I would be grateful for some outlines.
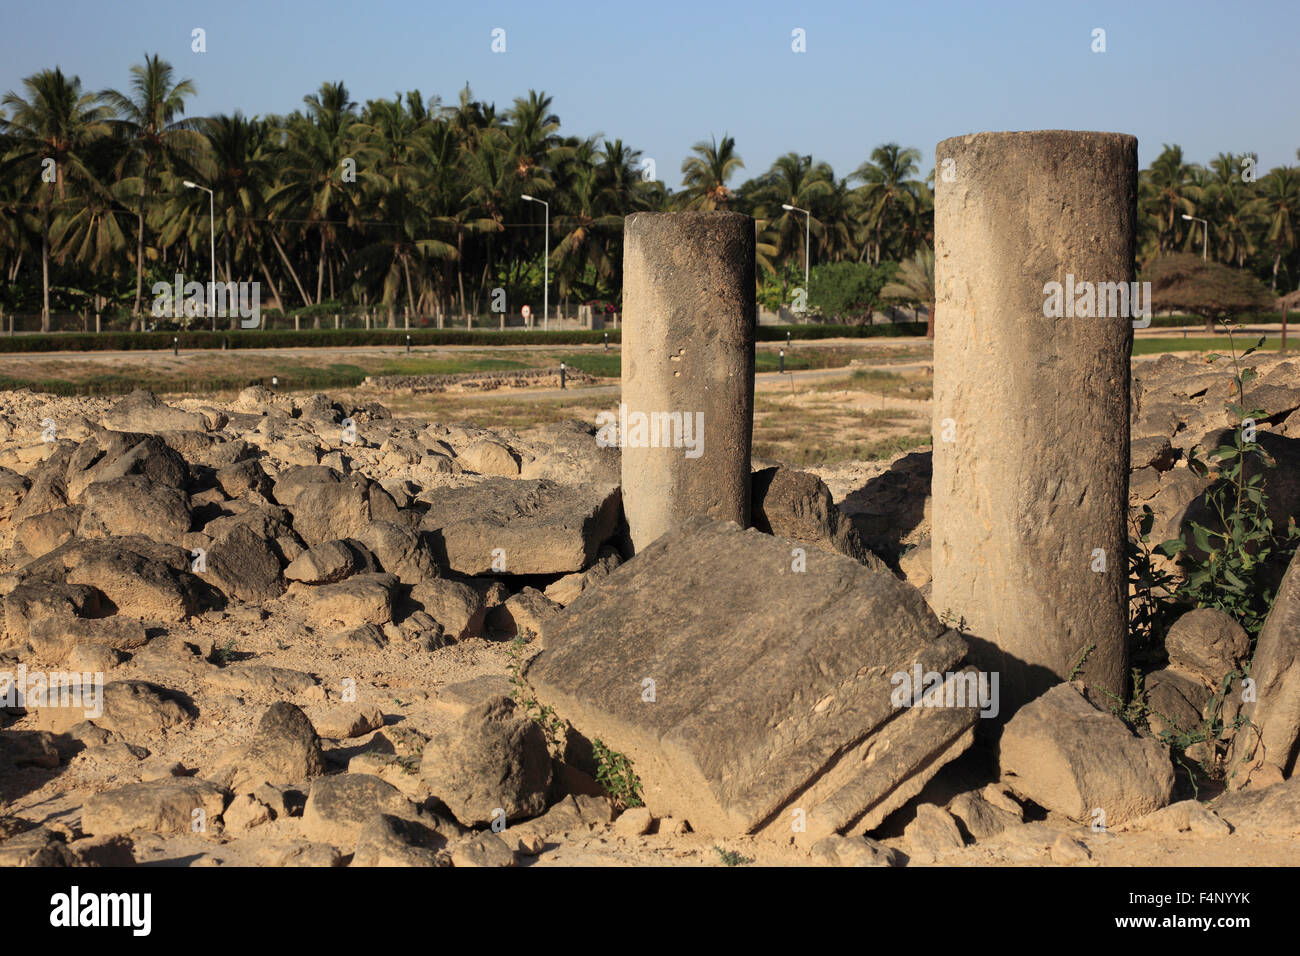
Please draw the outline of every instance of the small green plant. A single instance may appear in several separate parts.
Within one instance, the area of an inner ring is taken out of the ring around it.
[[[1073,681],[1078,678],[1082,671],[1090,654],[1097,646],[1095,643],[1091,643],[1082,649],[1066,680]]]
[[[540,726],[546,739],[549,751],[554,758],[563,759],[565,723],[551,707],[540,703],[533,694],[522,674],[522,655],[526,642],[522,636],[516,636],[510,643],[508,670],[510,674],[511,694],[517,706],[521,708],[526,716]]]
[[[1219,446],[1207,456],[1215,462],[1216,480],[1204,493],[1204,501],[1213,519],[1208,525],[1194,520],[1188,523],[1192,546],[1205,558],[1192,561],[1178,596],[1195,607],[1215,607],[1233,616],[1253,637],[1259,631],[1275,597],[1267,580],[1267,565],[1273,552],[1294,550],[1295,544],[1283,545],[1267,512],[1263,468],[1276,467],[1276,462],[1255,439],[1256,422],[1266,415],[1262,410],[1246,408],[1245,384],[1258,376],[1255,368],[1241,366],[1241,361],[1264,344],[1264,337],[1239,356],[1232,333],[1236,326],[1228,324],[1228,332],[1236,401],[1224,403],[1234,420],[1232,443]],[[1170,557],[1185,552],[1185,561],[1192,557],[1186,533],[1162,543],[1158,550]],[[1208,477],[1211,466],[1191,455],[1187,467],[1199,477]],[[1300,534],[1293,517],[1286,532],[1288,543]],[[1263,466],[1255,471],[1250,467],[1256,460]]]
[[[233,660],[235,652],[235,642],[233,638],[228,640],[224,646],[214,650],[213,655],[215,663],[219,666],[223,667],[229,664]]]
[[[597,766],[596,779],[615,803],[619,809],[643,806],[642,785],[632,767],[630,760],[624,755],[608,748],[598,738],[592,741],[593,753]]]
[[[745,857],[735,851],[725,850],[715,844],[712,848],[725,866],[731,867],[749,864],[754,862],[754,858]]]
[[[1134,533],[1128,541],[1129,584],[1132,597],[1129,606],[1130,657],[1134,660],[1147,660],[1163,646],[1165,634],[1180,610],[1176,601],[1177,582],[1175,576],[1167,570],[1156,567],[1150,536],[1154,523],[1154,514],[1149,505],[1143,505],[1139,515],[1129,514]]]

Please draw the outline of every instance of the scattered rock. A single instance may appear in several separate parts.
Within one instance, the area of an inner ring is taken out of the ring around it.
[[[1154,739],[1137,737],[1116,717],[1093,706],[1070,684],[1059,684],[1020,709],[1004,728],[999,755],[1003,783],[1021,796],[1079,822],[1091,822],[1096,808],[1104,811],[1106,826],[1117,825],[1165,806],[1173,790],[1174,775],[1167,747]]]
[[[546,792],[551,780],[551,762],[542,731],[538,725],[517,711],[509,697],[495,697],[466,712],[453,730],[435,735],[424,748],[420,774],[432,791],[464,826],[486,825],[503,816],[507,822],[538,815],[545,809]]]
[[[81,829],[87,835],[127,834],[137,829],[164,835],[208,834],[222,812],[227,790],[201,778],[170,778],[133,784],[91,796],[82,808]]]

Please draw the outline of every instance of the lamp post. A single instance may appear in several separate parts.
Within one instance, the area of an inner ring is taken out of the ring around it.
[[[529,195],[522,195],[521,198],[526,201],[541,203],[544,207],[545,220],[544,247],[544,294],[543,313],[544,331],[548,330],[549,308],[548,294],[549,290],[549,202],[537,199]]]
[[[210,201],[210,281],[208,287],[207,306],[209,314],[212,320],[212,327],[214,332],[216,327],[216,319],[214,307],[215,267],[215,218],[213,190],[193,182],[187,180],[182,183],[186,188],[195,188],[200,189],[208,193]]]
[[[1203,236],[1203,260],[1207,260],[1208,232],[1208,220],[1184,214],[1180,217],[1184,220],[1195,221],[1203,224],[1204,229]]]
[[[789,204],[783,204],[782,208],[787,211],[804,213],[806,220],[805,255],[805,276],[804,293],[805,301],[804,316],[806,321],[807,313],[807,299],[809,292],[810,234],[811,215],[809,211]]]

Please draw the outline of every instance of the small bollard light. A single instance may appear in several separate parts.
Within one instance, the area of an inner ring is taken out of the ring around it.
[[[604,332],[604,349],[607,353],[609,347],[608,332]]]
[[[787,329],[787,341],[786,345],[789,349],[791,342],[791,332]]]
[[[560,369],[560,388],[565,390],[566,384],[566,367],[565,363],[561,362]]]
[[[781,349],[779,352],[779,374],[783,374],[785,369],[785,350]]]
[[[173,345],[174,355],[178,355],[178,337],[174,336],[173,339]]]
[[[278,376],[272,376],[272,387],[274,388],[278,387]]]
[[[406,351],[408,355],[411,351],[411,337],[408,333],[406,336]]]

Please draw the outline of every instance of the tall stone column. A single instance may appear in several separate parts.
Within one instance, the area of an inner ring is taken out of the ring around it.
[[[638,551],[687,518],[698,514],[747,526],[750,518],[750,465],[753,413],[755,320],[755,223],[750,216],[728,212],[637,213],[626,219],[624,261],[624,326],[622,342],[622,399],[618,423],[622,452],[622,496],[633,546]]]
[[[973,661],[983,670],[1000,671],[1004,715],[1077,670],[1088,685],[1123,697],[1126,691],[1129,368],[1132,331],[1132,302],[1136,214],[1137,144],[1134,136],[1097,132],[978,133],[942,141],[936,150],[936,325],[934,360],[932,524],[933,608],[965,621]]]

